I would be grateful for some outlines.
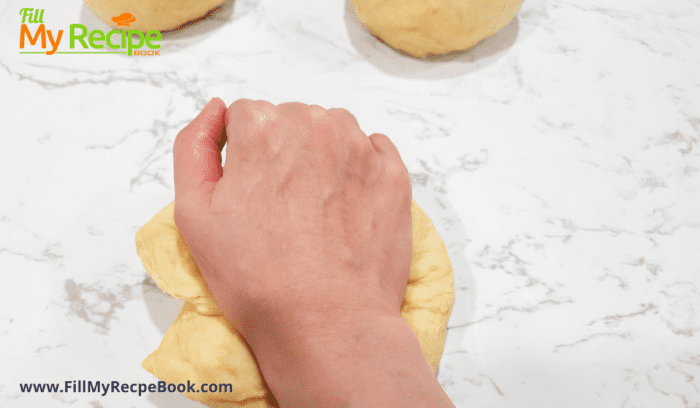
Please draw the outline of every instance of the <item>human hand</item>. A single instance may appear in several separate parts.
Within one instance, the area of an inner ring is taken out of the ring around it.
[[[262,314],[269,318],[293,320],[295,325],[303,327],[326,325],[343,315],[362,312],[398,317],[405,292],[411,257],[411,189],[409,176],[396,148],[386,136],[377,133],[367,137],[351,114],[345,110],[291,103],[276,106],[264,101],[238,100],[227,111],[221,99],[213,99],[196,119],[179,134],[174,145],[175,196],[175,221],[222,311],[245,337],[253,334]],[[220,150],[227,141],[226,162],[222,168]]]
[[[395,147],[387,137],[376,133],[367,138],[348,111],[291,103],[276,106],[264,101],[238,100],[227,109],[221,100],[215,98],[177,137],[174,149],[175,187],[175,221],[220,308],[251,347],[265,380],[281,406],[394,407],[454,407],[433,375],[414,332],[399,316],[406,289],[412,250],[410,177]],[[220,151],[227,142],[227,161],[222,168]]]

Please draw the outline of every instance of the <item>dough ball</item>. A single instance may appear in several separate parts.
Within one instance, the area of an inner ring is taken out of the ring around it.
[[[163,291],[185,301],[182,311],[165,335],[158,349],[144,360],[142,367],[167,383],[185,383],[189,380],[199,385],[206,383],[231,383],[232,392],[206,393],[184,393],[188,397],[214,408],[252,408],[275,407],[274,397],[269,394],[254,357],[244,340],[224,317],[215,303],[198,267],[183,240],[174,222],[174,202],[164,208],[136,233],[137,251],[147,272],[151,275]],[[412,328],[417,335],[425,358],[432,369],[436,370],[443,352],[447,325],[454,302],[453,270],[444,244],[429,218],[414,201],[412,205],[412,225],[413,241],[412,258],[406,294],[401,309],[401,316]]]
[[[352,0],[356,12],[364,26],[372,33],[391,46],[423,59],[430,54],[444,54],[452,51],[468,49],[503,28],[514,18],[524,0]]]
[[[84,0],[85,4],[103,21],[111,27],[139,30],[146,32],[153,29],[163,31],[173,30],[191,21],[196,20],[204,16],[210,11],[220,6],[226,0]]]

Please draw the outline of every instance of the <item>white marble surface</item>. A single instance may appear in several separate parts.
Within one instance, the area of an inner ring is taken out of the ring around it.
[[[365,131],[387,133],[398,147],[413,177],[414,196],[435,222],[449,248],[456,272],[457,298],[438,379],[458,407],[593,407],[700,408],[700,3],[696,0],[641,1],[527,0],[517,18],[501,32],[471,50],[442,60],[420,61],[396,53],[362,31],[345,0],[236,0],[204,21],[165,38],[161,57],[140,58],[117,55],[18,55],[19,8],[44,8],[47,28],[60,29],[79,21],[93,28],[105,27],[77,0],[9,0],[0,5],[0,400],[1,407],[194,407],[199,405],[175,394],[21,394],[18,383],[76,380],[154,382],[139,364],[157,345],[181,304],[162,294],[149,280],[135,252],[134,232],[173,197],[171,148],[175,135],[213,95],[230,102],[243,97],[280,102],[293,101],[345,108],[354,113]]]

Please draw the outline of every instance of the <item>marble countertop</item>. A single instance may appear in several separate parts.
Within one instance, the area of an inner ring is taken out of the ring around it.
[[[156,379],[141,368],[141,361],[156,348],[182,303],[163,294],[147,276],[135,251],[134,232],[173,199],[172,144],[177,133],[211,97],[264,99],[276,103],[295,101],[349,109],[367,133],[383,132],[395,142],[413,178],[414,197],[434,221],[448,247],[455,268],[457,296],[438,379],[457,407],[609,407],[688,408],[700,406],[700,4],[697,0],[654,2],[583,0],[526,0],[517,18],[497,34],[467,52],[451,54],[448,58],[420,61],[395,52],[362,30],[347,0],[325,1],[235,0],[193,26],[165,35],[160,57],[130,57],[123,55],[19,55],[20,8],[44,8],[46,28],[63,28],[78,22],[92,28],[106,28],[79,0],[7,0],[0,8],[0,277],[0,407],[197,407],[180,394],[21,393],[19,383],[60,383],[71,380],[152,382]]]

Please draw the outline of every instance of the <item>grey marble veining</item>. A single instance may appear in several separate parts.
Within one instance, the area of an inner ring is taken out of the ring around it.
[[[411,173],[416,201],[430,214],[448,247],[455,268],[457,296],[438,379],[458,407],[566,407],[700,408],[700,30],[700,5],[697,1],[633,2],[526,0],[515,21],[471,50],[422,61],[392,50],[364,31],[348,1],[285,2],[270,0],[235,0],[189,28],[165,34],[160,57],[129,57],[121,55],[19,55],[19,8],[44,8],[46,28],[64,28],[77,21],[91,29],[106,27],[79,0],[8,1],[0,6],[0,239],[0,407],[200,407],[178,394],[135,394],[20,393],[19,383],[91,380],[151,383],[156,380],[139,365],[157,345],[182,304],[163,294],[146,275],[134,248],[134,232],[173,198],[172,143],[177,133],[212,97],[265,99],[275,103],[295,101],[349,109],[367,133],[385,132],[397,146]]]

